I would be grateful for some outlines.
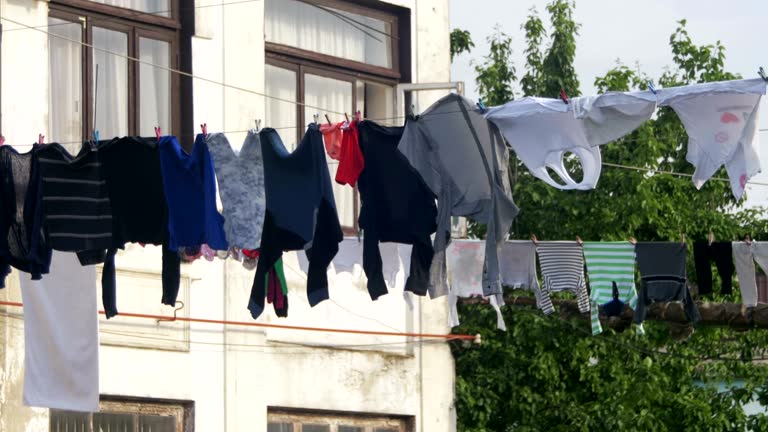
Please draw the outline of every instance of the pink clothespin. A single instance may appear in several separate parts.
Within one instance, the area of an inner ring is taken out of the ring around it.
[[[159,142],[160,139],[162,134],[161,129],[160,127],[154,127],[154,132],[155,130],[156,137]]]
[[[4,136],[0,135],[0,146],[4,145],[5,141],[5,140]]]
[[[38,140],[38,144],[42,144],[41,145],[44,143],[44,135],[40,134],[39,133]]]
[[[206,136],[208,135],[207,128],[207,123],[204,123],[200,125],[201,127],[202,133],[205,137]]]

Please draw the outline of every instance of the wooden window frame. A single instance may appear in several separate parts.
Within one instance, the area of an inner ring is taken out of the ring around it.
[[[364,427],[364,432],[373,432],[377,428],[396,428],[396,432],[412,432],[415,428],[415,419],[411,416],[333,411],[324,410],[268,407],[267,422],[292,423],[294,432],[302,432],[303,426],[307,424],[330,425],[331,432],[337,432],[338,426]]]
[[[175,417],[175,432],[194,432],[194,421],[195,409],[194,402],[190,401],[113,396],[102,395],[100,399],[99,406],[99,413],[77,413],[88,417],[90,431],[95,431],[93,421],[93,415],[101,413],[135,415],[136,423],[138,429],[138,418],[142,415],[157,415]],[[54,432],[54,413],[58,411],[67,412],[66,410],[52,410],[49,420],[49,430]]]
[[[139,52],[139,38],[145,37],[170,43],[169,67],[178,70],[191,70],[191,36],[195,30],[182,28],[181,22],[189,24],[194,22],[193,12],[182,13],[179,7],[179,0],[171,0],[172,18],[147,14],[134,10],[107,5],[87,0],[50,0],[48,17],[84,24],[83,43],[93,43],[93,26],[97,27],[127,33],[128,57],[138,58]],[[170,125],[159,125],[165,133],[182,137],[185,145],[190,144],[194,138],[194,132],[191,126],[192,80],[180,76],[176,73],[170,72],[170,101],[169,105],[171,120]],[[82,78],[82,137],[88,140],[93,129],[93,90],[94,80],[92,48],[83,46],[81,56]],[[140,83],[139,62],[128,60],[128,135],[138,135],[139,125],[138,110],[140,106],[139,95]]]

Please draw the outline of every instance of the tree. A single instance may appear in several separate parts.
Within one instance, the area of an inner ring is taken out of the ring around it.
[[[511,45],[512,39],[502,31],[497,24],[494,32],[487,40],[490,46],[490,51],[481,64],[474,65],[477,74],[476,81],[480,95],[485,104],[489,106],[502,104],[514,98],[512,84],[516,79],[516,70],[511,61],[512,50]]]
[[[462,30],[457,28],[453,30],[450,34],[450,47],[451,61],[453,61],[454,57],[461,54],[465,52],[469,53],[474,46],[474,44],[468,31]]]
[[[546,316],[533,309],[504,306],[508,332],[494,330],[495,314],[486,305],[461,304],[462,325],[456,332],[482,335],[483,344],[476,346],[453,345],[457,375],[457,411],[460,431],[619,430],[695,431],[768,430],[768,417],[761,415],[746,416],[740,405],[757,398],[768,405],[768,368],[752,361],[767,356],[768,332],[762,330],[738,331],[714,327],[699,328],[682,343],[670,337],[671,324],[647,322],[645,337],[628,330],[620,333],[609,330],[594,338],[585,322],[556,315]],[[704,239],[711,230],[718,239],[742,238],[747,233],[760,238],[768,229],[765,209],[746,209],[732,197],[729,183],[711,180],[697,191],[689,178],[649,173],[646,169],[692,173],[694,168],[686,161],[687,135],[675,112],[661,108],[655,118],[624,138],[601,147],[603,161],[642,168],[633,170],[604,167],[597,189],[589,191],[560,191],[533,177],[521,163],[513,158],[514,196],[521,210],[510,235],[525,239],[532,233],[543,239],[583,238],[593,240],[622,240],[632,236],[644,240],[679,240],[683,232],[691,239]],[[570,97],[580,94],[573,64],[578,25],[572,21],[573,2],[554,0],[547,8],[553,28],[548,36],[534,9],[522,28],[526,31],[526,71],[519,83],[513,78],[493,86],[512,89],[519,84],[524,95],[557,97],[562,86]],[[674,65],[656,81],[664,87],[700,82],[738,78],[724,69],[725,49],[721,44],[698,46],[689,37],[684,19],[669,39]],[[599,91],[646,89],[648,78],[640,69],[619,63],[594,82]],[[512,69],[509,50],[505,56],[489,57],[478,68],[478,80],[501,76],[497,72],[501,67]],[[484,100],[505,103],[491,98],[497,95],[489,81],[479,92]],[[715,296],[714,300],[739,300],[738,292],[731,297]],[[578,164],[569,160],[574,177],[579,175]],[[715,176],[726,177],[724,169]]]

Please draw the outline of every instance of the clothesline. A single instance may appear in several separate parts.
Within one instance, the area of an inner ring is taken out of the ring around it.
[[[289,330],[353,334],[385,336],[397,336],[406,337],[429,338],[449,340],[465,340],[478,341],[478,335],[444,334],[393,332],[330,328],[298,326],[252,322],[220,320],[160,315],[120,312],[119,316],[124,317],[139,318],[166,321],[176,321],[239,326],[252,327],[271,328]],[[19,302],[12,302],[0,301],[0,306],[10,306],[23,308],[23,304]],[[99,314],[105,315],[104,310],[99,310]]]

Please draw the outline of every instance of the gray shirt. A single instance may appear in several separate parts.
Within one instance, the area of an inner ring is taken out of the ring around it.
[[[499,271],[499,249],[518,210],[512,199],[508,171],[509,152],[496,127],[486,121],[481,113],[475,110],[472,102],[458,95],[452,94],[442,98],[417,117],[407,122],[404,133],[398,147],[437,197],[438,204],[437,231],[434,242],[435,254],[431,269],[430,296],[434,298],[448,294],[445,250],[450,241],[450,216],[463,216],[471,218],[477,222],[487,224],[487,234],[483,280],[483,292],[486,296],[502,293]]]
[[[209,134],[206,140],[214,165],[223,210],[225,235],[229,246],[247,249],[258,249],[260,246],[266,208],[264,180],[264,165],[259,134],[250,130],[238,155],[234,152],[224,134],[219,133]]]

